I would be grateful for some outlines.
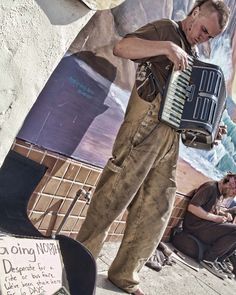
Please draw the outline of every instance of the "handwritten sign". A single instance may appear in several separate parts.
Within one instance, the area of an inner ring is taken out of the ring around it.
[[[63,265],[60,253],[60,249],[58,241],[50,239],[38,239],[18,238],[6,236],[0,236],[0,281],[1,295],[49,295],[54,293],[62,287],[62,281]]]

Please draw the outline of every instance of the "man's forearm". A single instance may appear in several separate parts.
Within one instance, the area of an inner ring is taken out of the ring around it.
[[[114,47],[113,51],[114,55],[125,58],[130,59],[138,59],[147,58],[160,55],[166,55],[168,51],[168,46],[169,41],[155,41],[142,39],[134,37],[128,37],[130,38],[125,38],[118,42]]]
[[[135,37],[128,37],[123,39],[116,44],[113,49],[113,54],[116,56],[128,59],[137,60],[148,58],[156,56],[165,55],[174,65],[175,70],[184,70],[188,65],[188,55],[181,47],[170,41],[155,41],[142,39]]]
[[[188,207],[188,211],[200,218],[206,220],[219,223],[224,221],[222,216],[219,216],[210,212],[205,211],[202,207],[198,206],[197,206],[190,204]]]

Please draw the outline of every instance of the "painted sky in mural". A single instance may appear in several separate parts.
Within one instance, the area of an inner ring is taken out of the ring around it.
[[[96,166],[103,167],[111,154],[112,145],[124,115],[134,77],[135,67],[134,63],[115,58],[112,54],[112,47],[116,39],[146,23],[162,17],[172,17],[176,20],[182,19],[194,1],[156,1],[162,9],[152,10],[153,2],[148,0],[140,1],[138,7],[136,0],[129,0],[110,12],[99,12],[78,36],[68,52],[61,61],[48,81],[31,111],[18,135],[18,137],[42,147]],[[228,133],[223,139],[221,143],[209,152],[188,148],[181,144],[180,149],[180,156],[187,161],[196,169],[213,178],[218,179],[227,171],[236,172],[236,126],[232,119],[236,119],[235,93],[228,91],[227,106],[223,116],[223,122],[227,125]],[[209,46],[201,47],[201,60],[217,64],[222,67],[227,81],[231,79],[233,74],[232,61],[232,44],[235,28],[235,17],[231,17],[231,22],[229,27],[222,37],[215,40],[211,44],[211,49],[209,54]],[[231,7],[232,14],[236,17],[235,8],[235,1],[228,0],[228,3]],[[94,25],[96,21],[96,30]]]
[[[95,71],[81,59],[87,53],[85,52],[81,55],[77,54],[67,55],[63,58],[44,88],[30,113],[27,118],[23,127],[19,133],[18,137],[48,149],[70,157],[102,167],[110,154],[110,149],[112,145],[114,136],[118,129],[123,116],[126,105],[122,105],[122,95],[127,100],[128,93],[119,89],[110,81]],[[99,60],[109,71],[109,78],[115,77],[115,68],[105,60]],[[102,59],[94,57],[94,62],[98,62],[97,59]],[[94,55],[88,54],[91,60]],[[117,96],[120,100],[115,100]]]

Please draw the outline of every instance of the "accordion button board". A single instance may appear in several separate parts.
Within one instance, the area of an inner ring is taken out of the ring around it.
[[[213,141],[216,135],[223,111],[225,107],[226,97],[226,90],[224,76],[220,67],[216,65],[200,61],[200,60],[189,57],[188,67],[183,71],[172,71],[165,86],[163,99],[162,100],[159,115],[160,120],[177,130],[185,132],[188,131],[207,136],[211,136]]]

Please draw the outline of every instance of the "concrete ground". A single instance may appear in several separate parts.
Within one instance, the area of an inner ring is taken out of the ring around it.
[[[141,287],[145,294],[146,295],[217,295],[236,295],[236,279],[229,279],[223,280],[215,276],[191,259],[186,258],[184,260],[180,259],[174,254],[174,259],[175,263],[171,266],[164,266],[160,272],[157,272],[145,266],[140,273]],[[114,286],[114,285],[107,280],[107,271],[119,247],[119,243],[111,243],[109,242],[105,244],[97,263],[98,271],[96,295],[112,295],[127,294]],[[185,260],[188,263],[188,265],[185,264]],[[192,267],[188,266],[190,263]]]

